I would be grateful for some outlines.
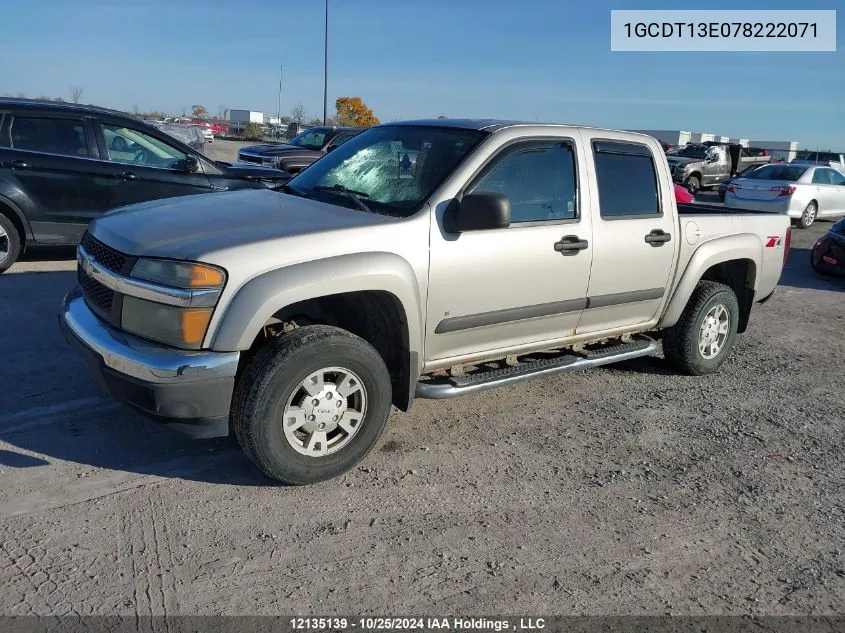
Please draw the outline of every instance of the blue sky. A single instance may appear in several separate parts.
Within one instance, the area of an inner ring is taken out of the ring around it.
[[[789,140],[845,151],[845,10],[839,14],[837,53],[639,53],[610,51],[610,9],[744,8],[835,9],[841,0],[713,2],[683,8],[677,2],[576,0],[329,0],[329,108],[338,96],[361,96],[383,121],[439,115],[509,118],[574,123],[634,129],[685,129],[756,139]],[[6,62],[0,75],[0,93],[70,97],[71,84],[84,86],[83,101],[128,110],[163,110],[175,115],[199,102],[215,113],[220,105],[277,113],[279,66],[283,65],[282,114],[301,101],[310,117],[322,112],[323,66],[323,0],[33,0],[8,4],[3,10],[4,35],[0,44],[0,55]]]

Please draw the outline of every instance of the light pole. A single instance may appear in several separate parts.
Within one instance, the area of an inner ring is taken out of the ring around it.
[[[327,123],[327,76],[328,54],[328,0],[325,0],[325,20],[324,43],[324,87],[323,122],[324,127]]]
[[[283,124],[282,123],[282,67],[280,64],[279,69],[279,111],[277,115],[279,121],[279,125]]]

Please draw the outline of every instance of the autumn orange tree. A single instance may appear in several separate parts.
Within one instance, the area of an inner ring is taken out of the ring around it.
[[[381,123],[369,107],[365,105],[360,97],[341,97],[336,100],[337,121],[340,125],[349,126],[369,127]]]

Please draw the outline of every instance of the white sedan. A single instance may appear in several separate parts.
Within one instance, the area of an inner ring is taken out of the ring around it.
[[[725,197],[725,207],[784,213],[795,219],[798,227],[807,228],[819,217],[845,216],[845,175],[830,167],[791,163],[777,163],[760,167],[742,178],[736,179],[728,186]]]
[[[204,126],[200,125],[194,125],[191,127],[197,127],[201,131],[203,138],[204,142],[207,143],[213,142],[214,138],[213,133],[210,129]]]

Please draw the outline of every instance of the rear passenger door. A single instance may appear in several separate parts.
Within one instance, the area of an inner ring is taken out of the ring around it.
[[[1,138],[0,160],[5,179],[21,191],[21,195],[28,199],[28,215],[35,240],[40,243],[71,244],[78,241],[90,220],[102,214],[109,208],[115,182],[98,160],[98,152],[93,136],[90,120],[75,113],[17,111],[10,114]]]
[[[828,174],[831,184],[830,206],[832,215],[845,215],[845,175],[834,169],[830,169]]]
[[[592,155],[588,162],[592,171],[589,181],[593,223],[593,255],[588,292],[588,303],[577,329],[576,334],[589,333],[618,328],[640,326],[654,320],[668,287],[674,268],[679,238],[674,212],[673,193],[666,164],[656,161],[651,147],[645,143],[603,139],[598,133],[582,131],[585,146],[590,147]]]

